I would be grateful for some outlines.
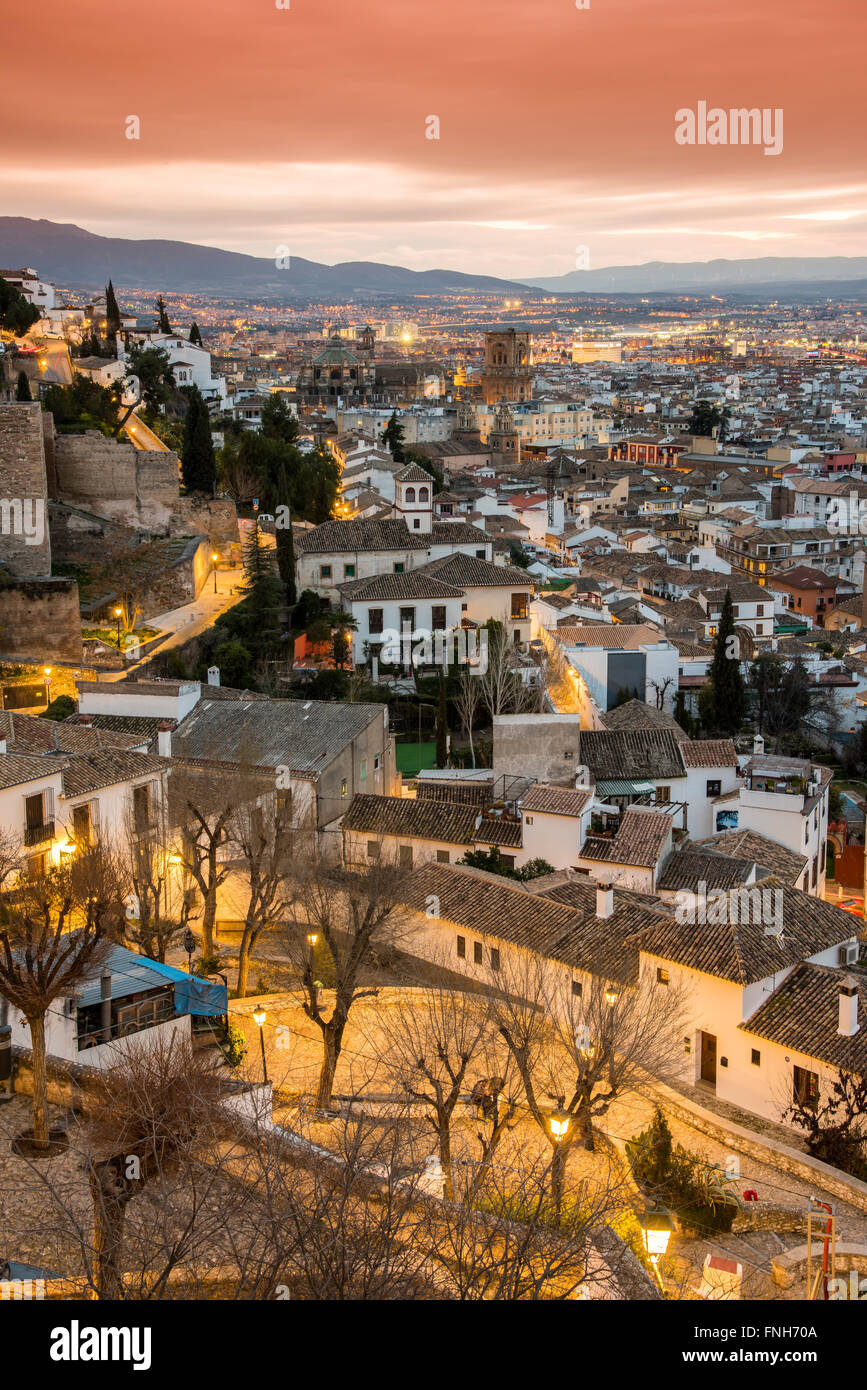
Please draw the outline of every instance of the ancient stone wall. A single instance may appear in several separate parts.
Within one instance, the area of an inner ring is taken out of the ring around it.
[[[49,576],[51,569],[51,554],[46,508],[47,488],[46,465],[41,406],[37,402],[0,404],[0,563],[16,577]]]
[[[31,660],[38,663],[61,661],[80,663],[83,657],[77,581],[72,578],[57,578],[21,579],[9,587],[0,588],[0,655],[4,659]]]
[[[58,500],[79,505],[98,514],[132,527],[168,534],[172,514],[179,505],[178,457],[170,451],[138,451],[129,442],[109,439],[95,431],[57,436],[55,443]]]
[[[240,541],[236,506],[231,500],[219,498],[212,499],[194,496],[181,496],[171,522],[170,534],[178,536],[205,535],[217,550]]]

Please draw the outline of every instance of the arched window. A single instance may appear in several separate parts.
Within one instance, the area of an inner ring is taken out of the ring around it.
[[[415,489],[412,487],[407,487],[405,491],[405,502],[415,504]]]
[[[421,487],[419,490],[418,497],[419,503],[427,503],[429,499],[428,491],[428,487]]]

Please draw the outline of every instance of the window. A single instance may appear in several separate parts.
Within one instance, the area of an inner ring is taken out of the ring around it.
[[[661,967],[657,967],[656,974],[657,984],[668,985],[670,981],[669,971]]]
[[[466,941],[465,937],[458,935],[457,938],[457,954],[459,958],[464,959],[466,958]]]
[[[450,852],[447,850],[437,850],[436,855],[436,862],[446,864],[450,864]]]
[[[344,564],[344,578],[346,581],[355,577],[356,568],[354,564]]]
[[[794,1103],[812,1109],[817,1108],[819,1097],[818,1074],[794,1065],[793,1072],[793,1097]]]
[[[380,766],[380,755],[374,755],[374,771],[378,770]]]
[[[150,786],[146,784],[133,788],[133,802],[134,824],[137,833],[143,833],[149,829],[151,822],[151,807]]]
[[[399,848],[399,861],[400,867],[404,867],[408,868],[412,867],[413,859],[413,850],[412,846],[402,845]]]
[[[484,549],[480,549],[475,551],[475,558],[484,560],[486,557],[486,553]]]
[[[664,804],[670,802],[670,788],[666,786],[659,786],[656,790],[656,802]]]
[[[529,815],[525,815],[523,819],[525,824],[529,825],[533,825],[533,816]]]
[[[490,959],[491,969],[494,971],[499,971],[500,967],[500,952],[498,948],[491,948],[490,953]]]
[[[79,844],[88,846],[91,842],[92,823],[90,802],[74,807],[72,811],[72,825],[73,839]]]
[[[502,855],[500,856],[502,864],[509,868],[513,868],[515,863],[515,855]]]
[[[381,635],[383,631],[383,620],[384,610],[380,608],[377,608],[368,610],[368,629],[369,635]]]
[[[415,504],[416,496],[414,487],[407,487],[405,491],[405,500],[407,504]]]
[[[481,942],[473,942],[474,963],[478,965],[483,964],[483,946]]]
[[[427,503],[429,500],[428,487],[419,487],[418,498],[419,503]]]
[[[399,621],[401,633],[407,627],[414,631],[415,625],[415,611],[414,607],[402,607],[399,611]]]
[[[761,1060],[761,1052],[757,1049],[751,1049],[751,1064],[754,1066],[760,1066]]]
[[[420,520],[416,517],[413,521],[413,529],[420,529]]]
[[[431,625],[433,631],[444,631],[446,628],[446,607],[442,605],[437,605],[432,607],[432,616]]]
[[[322,580],[331,579],[332,575],[332,567],[329,565],[322,565],[320,569],[320,576]]]
[[[528,615],[528,609],[527,596],[523,593],[512,593],[511,598],[511,617],[514,619],[527,619]]]
[[[706,794],[708,798],[713,798],[718,797],[721,793],[721,780],[707,780],[706,785]]]
[[[367,761],[362,759],[360,766],[360,780],[363,781],[367,780]]]
[[[394,562],[393,567],[393,573],[404,573],[404,566],[403,562]]]
[[[379,858],[380,850],[380,845],[378,841],[373,840],[367,842],[367,855],[369,859],[376,860]]]
[[[573,979],[571,986],[571,992],[574,997],[581,997],[583,992],[583,987],[581,982]]]

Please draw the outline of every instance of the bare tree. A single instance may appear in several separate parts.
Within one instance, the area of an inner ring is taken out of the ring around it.
[[[272,790],[255,800],[245,798],[243,804],[234,811],[228,825],[229,844],[234,866],[244,879],[246,895],[243,930],[239,951],[237,998],[246,997],[250,961],[261,933],[268,926],[276,927],[285,921],[288,908],[285,880],[296,848],[292,834],[290,801],[282,799]]]
[[[223,853],[228,845],[229,829],[235,808],[242,803],[243,793],[233,779],[203,770],[174,768],[169,783],[170,821],[180,835],[178,854],[183,871],[193,879],[202,897],[202,955],[205,960],[214,956],[214,934],[219,890],[231,871]]]
[[[48,1145],[45,1017],[57,999],[72,992],[103,963],[112,942],[122,936],[125,899],[129,882],[116,858],[100,847],[92,847],[38,878],[21,878],[4,903],[4,922],[0,937],[0,993],[26,1017],[30,1032],[33,1060],[33,1141],[40,1148]]]
[[[466,731],[469,743],[472,766],[476,767],[474,740],[473,736],[475,719],[481,704],[483,692],[480,678],[466,665],[461,672],[454,701],[462,726]]]
[[[393,1005],[383,1007],[375,1021],[383,1065],[404,1094],[422,1105],[428,1125],[436,1138],[446,1200],[452,1201],[455,1197],[452,1155],[452,1120],[457,1106],[468,1085],[470,1066],[481,1057],[489,1020],[486,999],[442,984],[405,994]]]
[[[164,964],[167,950],[172,946],[189,921],[190,907],[185,895],[178,906],[169,901],[168,869],[164,835],[142,833],[137,824],[134,808],[130,808],[127,818],[125,842],[121,852],[131,886],[131,899],[126,916],[125,937],[139,952]]]
[[[301,968],[304,1012],[320,1031],[323,1044],[323,1057],[315,1103],[320,1110],[329,1107],[335,1074],[350,1009],[357,999],[377,993],[375,989],[362,989],[362,974],[374,950],[393,945],[400,933],[399,896],[404,877],[399,868],[380,859],[371,866],[352,864],[344,866],[326,861],[319,849],[311,847],[310,852],[293,865],[293,897],[307,925],[289,931],[288,946]],[[310,930],[321,936],[333,964],[334,984],[332,1004],[324,1005],[320,984],[315,977],[313,951],[305,944],[304,933]]]
[[[123,1252],[127,1204],[150,1182],[164,1182],[174,1168],[191,1168],[198,1147],[217,1138],[221,1120],[219,1107],[220,1077],[209,1054],[194,1051],[190,1042],[176,1036],[151,1038],[147,1034],[132,1039],[119,1050],[113,1067],[100,1071],[89,1088],[86,1133],[89,1152],[88,1172],[93,1214],[93,1282],[98,1298],[123,1298]]]

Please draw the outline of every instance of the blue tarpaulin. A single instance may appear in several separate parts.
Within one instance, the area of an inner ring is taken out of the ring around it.
[[[188,1013],[199,1016],[222,1016],[228,1012],[227,985],[221,981],[212,981],[188,974],[173,967],[153,960],[147,960],[147,967],[174,982],[174,1006],[178,1014]]]

